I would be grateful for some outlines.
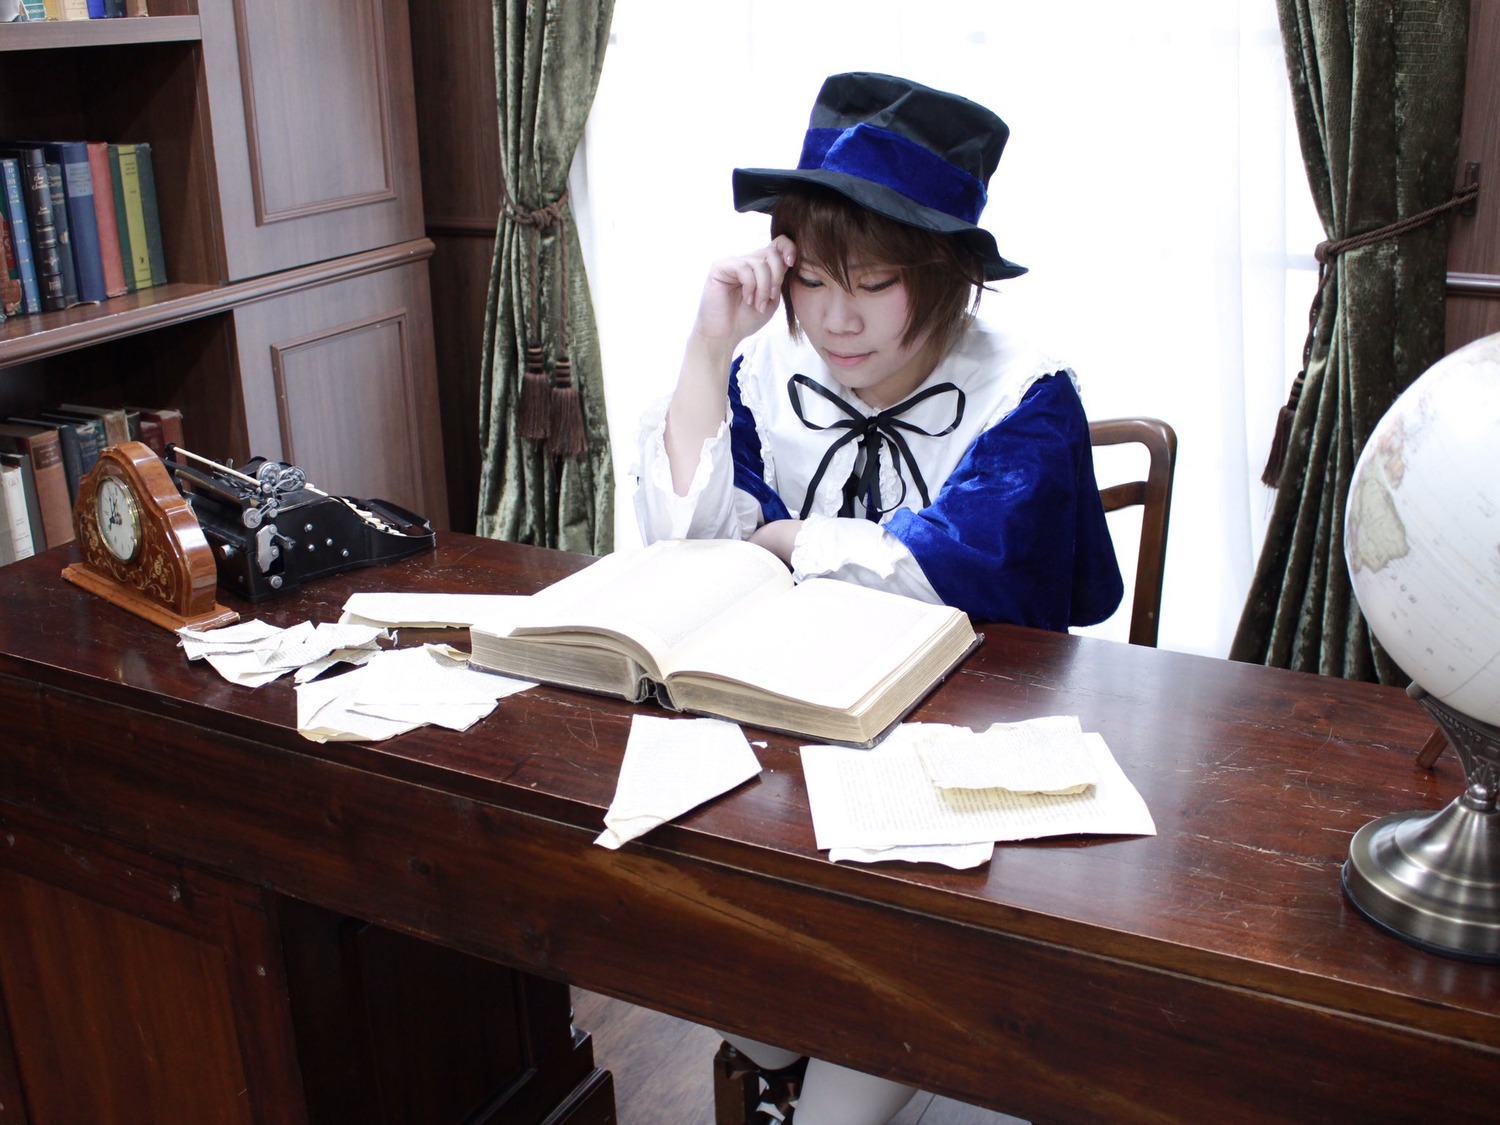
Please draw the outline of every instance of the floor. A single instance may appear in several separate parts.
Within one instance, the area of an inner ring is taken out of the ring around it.
[[[574,990],[575,1026],[592,1034],[595,1065],[612,1072],[619,1125],[713,1125],[711,1061],[720,1041],[713,1031],[657,1012],[580,990]],[[921,1092],[889,1125],[1025,1125],[1019,1119]]]

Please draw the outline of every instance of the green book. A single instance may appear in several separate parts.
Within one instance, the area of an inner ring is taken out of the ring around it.
[[[136,163],[151,280],[152,285],[165,285],[167,280],[161,225],[155,183],[152,147],[150,143],[139,141],[136,145]]]
[[[110,143],[107,147],[108,163],[116,213],[116,228],[120,250],[126,292],[134,292],[137,288],[134,270],[128,218],[124,193],[124,184],[121,172],[119,146]]]
[[[112,174],[115,181],[117,204],[117,218],[124,215],[124,222],[120,223],[122,256],[126,269],[128,289],[135,290],[151,287],[153,283],[135,144],[111,144],[110,149]]]

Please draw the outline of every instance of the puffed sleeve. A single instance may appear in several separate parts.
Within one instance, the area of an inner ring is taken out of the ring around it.
[[[1096,485],[1086,416],[1069,377],[1056,375],[1036,381],[1017,408],[979,436],[930,505],[918,512],[900,509],[884,527],[908,548],[942,602],[965,610],[976,622],[1003,621],[1060,631],[1105,620],[1121,602],[1123,585]]]
[[[678,495],[673,487],[670,463],[665,448],[665,428],[670,396],[664,396],[648,405],[642,416],[637,451],[635,505],[638,525],[646,545],[664,539],[748,538],[762,521],[761,507],[747,472],[744,435],[754,433],[753,421],[742,405],[732,376],[730,397],[726,404],[725,419],[715,434],[704,442],[686,495]],[[732,371],[737,372],[741,361],[737,358]]]

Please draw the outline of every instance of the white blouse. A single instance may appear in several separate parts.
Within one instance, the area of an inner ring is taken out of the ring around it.
[[[948,382],[963,392],[962,416],[954,423],[959,396],[950,390],[929,397],[899,414],[900,420],[925,433],[902,429],[913,465],[896,466],[887,448],[880,456],[881,522],[838,517],[859,444],[849,440],[832,455],[809,502],[808,489],[825,455],[843,431],[811,428],[797,415],[787,383],[795,373],[810,378],[864,417],[877,412],[839,384],[808,341],[792,339],[779,317],[745,342],[738,377],[742,404],[752,413],[763,456],[765,481],[780,495],[795,519],[808,507],[791,559],[795,579],[824,576],[886,589],[931,602],[941,601],[907,547],[881,527],[900,506],[919,511],[924,505],[915,477],[919,473],[930,502],[977,438],[1015,409],[1035,380],[1069,369],[1064,363],[976,320],[912,396]],[[642,419],[635,505],[644,541],[674,538],[748,538],[764,521],[758,500],[735,487],[730,435],[731,409],[726,399],[724,422],[704,445],[686,496],[674,491],[664,441],[668,395],[649,406]],[[806,421],[821,428],[847,418],[845,411],[804,386],[798,391]]]

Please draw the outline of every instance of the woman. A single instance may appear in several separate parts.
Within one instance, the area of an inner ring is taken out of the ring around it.
[[[976,224],[1009,130],[993,112],[963,98],[883,74],[855,73],[829,77],[818,96],[797,170],[736,169],[735,207],[772,214],[770,244],[711,266],[673,394],[647,411],[642,430],[637,508],[644,539],[734,537],[756,542],[785,560],[798,578],[829,576],[961,608],[977,621],[1005,621],[1057,630],[1102,621],[1117,607],[1124,591],[1096,486],[1087,421],[1071,371],[1045,353],[979,321],[972,314],[985,284],[1023,274]],[[796,1125],[880,1125],[906,1104],[910,1088],[814,1059],[805,1069]],[[762,1069],[801,1070],[793,1053],[730,1036],[728,1041]],[[790,1100],[774,1092],[763,1119],[779,1120]],[[771,323],[778,305],[785,308],[786,327]]]

